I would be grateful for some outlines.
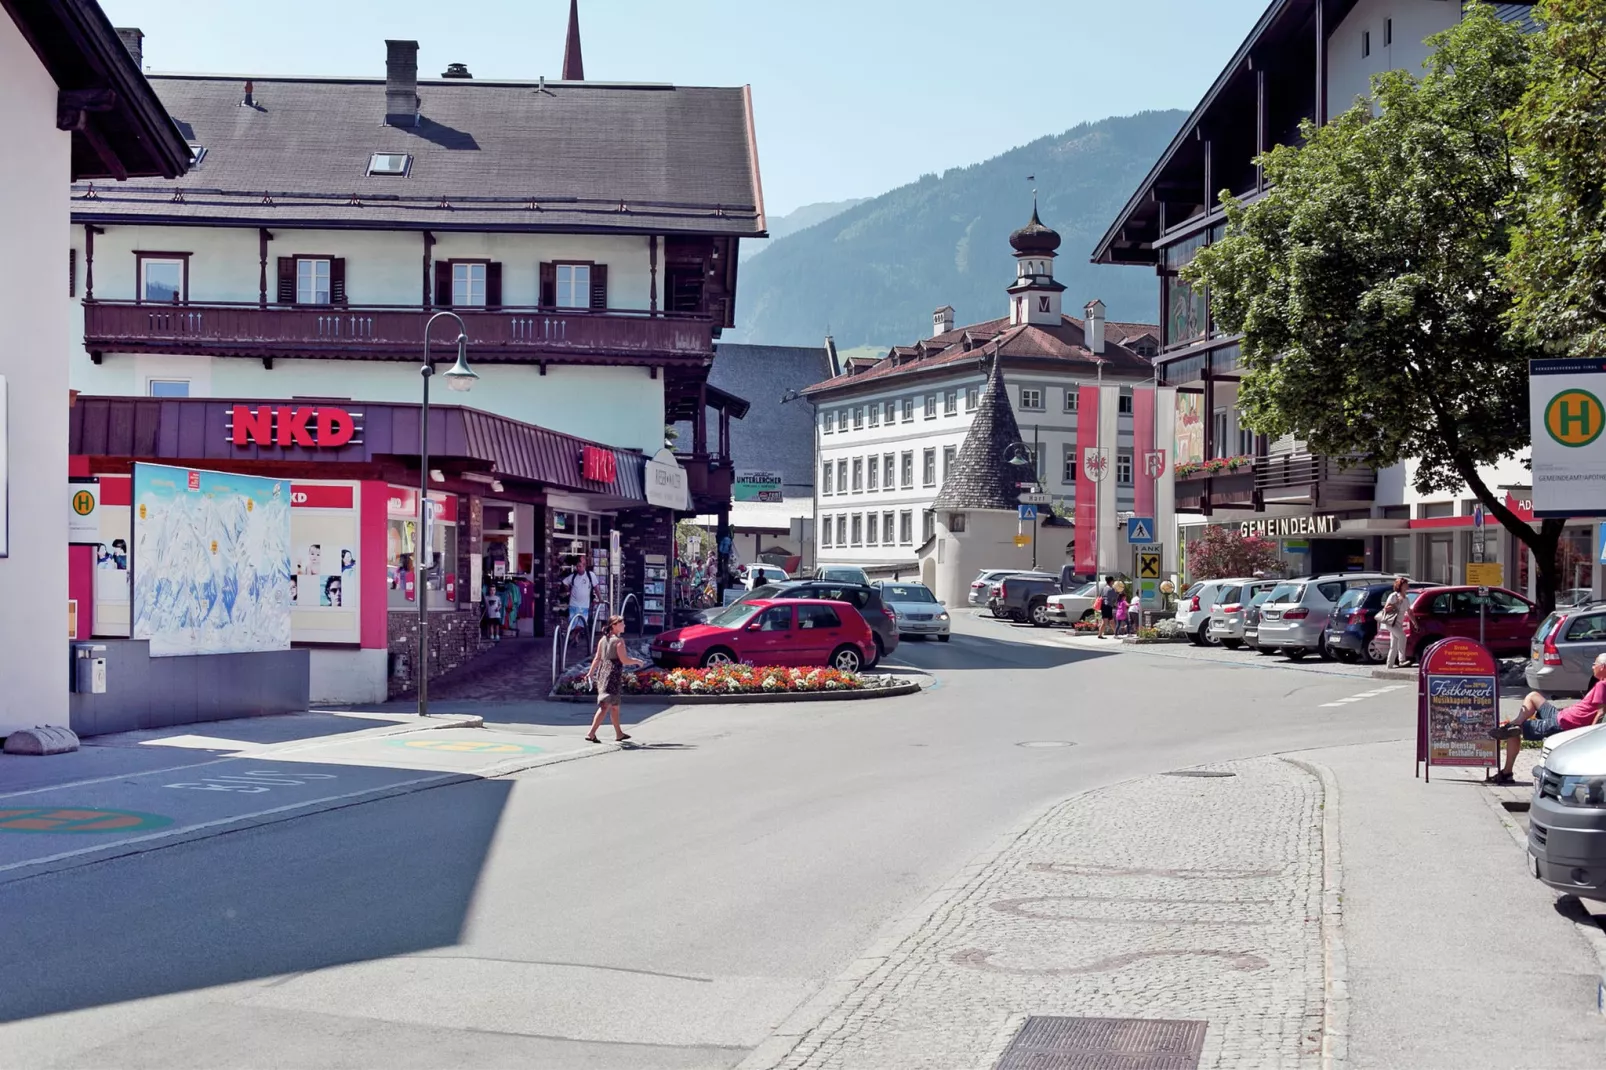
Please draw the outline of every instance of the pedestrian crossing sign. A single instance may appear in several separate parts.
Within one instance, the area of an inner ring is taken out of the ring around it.
[[[1154,517],[1146,517],[1134,516],[1128,519],[1126,527],[1128,542],[1132,545],[1148,545],[1156,542],[1155,532],[1156,526]]]

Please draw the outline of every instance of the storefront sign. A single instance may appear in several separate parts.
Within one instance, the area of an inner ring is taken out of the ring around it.
[[[782,486],[782,472],[775,470],[740,470],[735,473],[733,489],[733,501],[777,503],[783,501]]]
[[[584,480],[613,484],[617,477],[617,460],[613,451],[593,446],[583,446],[581,456],[581,475]]]
[[[1529,381],[1534,513],[1538,516],[1606,515],[1606,442],[1600,441],[1606,426],[1606,358],[1578,360],[1531,360]]]
[[[649,504],[661,507],[682,510],[690,508],[686,474],[671,450],[665,449],[660,451],[646,463],[644,472],[646,497]]]
[[[320,448],[336,448],[359,442],[356,418],[345,409],[328,406],[260,406],[232,405],[228,431],[231,442],[238,447],[251,445],[266,446]]]
[[[1240,523],[1240,534],[1244,537],[1278,538],[1288,536],[1306,536],[1316,534],[1328,534],[1338,531],[1339,519],[1331,514],[1260,519]]]
[[[1432,765],[1493,768],[1499,765],[1499,742],[1490,735],[1499,722],[1497,665],[1487,648],[1469,639],[1453,638],[1434,643],[1423,655],[1420,669],[1417,762],[1426,765],[1430,780]]]
[[[99,480],[90,479],[83,481],[69,481],[67,491],[69,500],[68,517],[68,544],[95,544],[101,542],[99,506]]]

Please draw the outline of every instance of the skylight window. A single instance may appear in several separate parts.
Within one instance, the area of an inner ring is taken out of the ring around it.
[[[195,142],[186,142],[191,152],[190,170],[195,170],[199,168],[207,155],[207,148]]]
[[[408,173],[411,159],[410,154],[375,153],[371,155],[368,171],[368,175],[404,176]]]

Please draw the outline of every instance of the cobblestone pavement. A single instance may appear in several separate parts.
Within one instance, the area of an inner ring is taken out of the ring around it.
[[[1035,820],[989,860],[976,863],[904,922],[905,935],[888,937],[756,1050],[743,1067],[981,1070],[991,1067],[1028,1014],[1206,1020],[1202,1068],[1319,1067],[1324,1027],[1322,784],[1309,770],[1279,759],[1263,758],[1210,767],[1231,777],[1154,776],[1072,797]]]

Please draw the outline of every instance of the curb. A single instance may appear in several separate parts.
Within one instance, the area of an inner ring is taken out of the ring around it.
[[[924,688],[917,680],[894,686],[840,691],[769,694],[764,693],[713,695],[698,694],[626,695],[621,697],[622,703],[664,703],[676,705],[756,704],[837,701],[888,698],[917,693]],[[547,700],[595,705],[595,695],[564,695],[548,694]]]
[[[291,804],[281,807],[158,832],[99,847],[91,847],[38,859],[27,859],[0,867],[0,887],[24,880],[220,836],[442,787],[511,775],[532,769],[589,758],[622,749],[618,743],[605,743],[582,750],[509,759],[474,771],[440,773],[345,794]],[[430,728],[471,727],[441,724]]]
[[[1325,765],[1305,760],[1281,758],[1286,762],[1316,777],[1323,789],[1322,846],[1323,851],[1322,928],[1324,969],[1323,1028],[1321,1056],[1323,1070],[1341,1070],[1347,1063],[1349,996],[1347,984],[1347,957],[1342,928],[1342,871],[1339,787],[1335,775]]]
[[[1597,981],[1597,1013],[1606,1017],[1606,933],[1598,923],[1586,926],[1574,922],[1574,928],[1590,946],[1596,957],[1599,974]],[[1527,852],[1527,835],[1501,803],[1495,792],[1489,791],[1478,792],[1526,858]],[[1554,892],[1558,897],[1566,893]]]

